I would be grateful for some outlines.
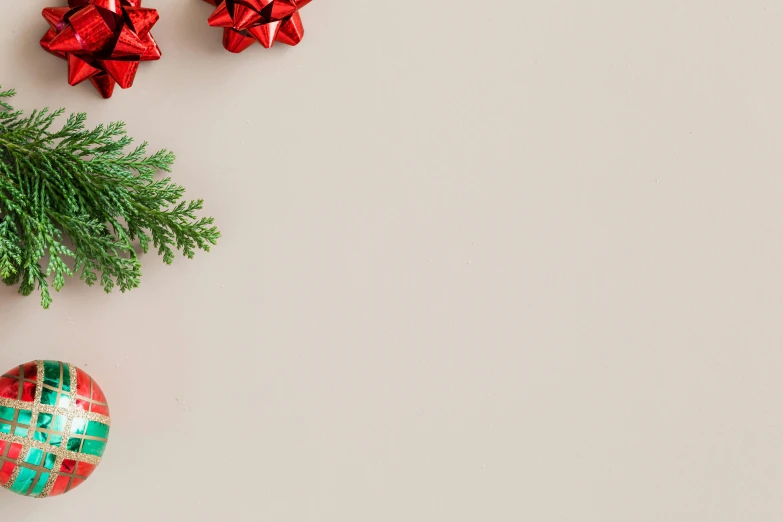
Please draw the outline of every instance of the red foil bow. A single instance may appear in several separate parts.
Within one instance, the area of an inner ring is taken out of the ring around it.
[[[308,4],[312,0],[204,0],[217,7],[208,20],[210,26],[224,28],[223,45],[230,52],[239,53],[257,41],[267,48],[271,47],[276,41],[293,46],[298,44],[303,38],[304,30],[298,10]]]
[[[70,85],[77,85],[88,78],[104,98],[110,98],[116,83],[124,89],[132,86],[140,62],[160,59],[161,52],[149,31],[159,18],[156,9],[141,8],[141,0],[68,0],[69,7],[45,8],[42,14],[51,27],[40,42],[45,50],[68,61],[68,80]]]

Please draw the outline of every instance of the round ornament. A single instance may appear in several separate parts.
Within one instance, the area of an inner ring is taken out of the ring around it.
[[[101,460],[107,443],[110,426],[109,408],[105,396],[96,382],[85,372],[70,364],[57,361],[34,361],[14,368],[0,376],[0,486],[22,495],[41,498],[66,493],[79,485],[89,477]]]

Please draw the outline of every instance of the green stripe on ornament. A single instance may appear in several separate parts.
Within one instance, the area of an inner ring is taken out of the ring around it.
[[[62,388],[63,391],[70,391],[70,371],[68,367],[57,361],[44,361],[44,384],[56,388]]]
[[[19,410],[17,421],[18,424],[22,424],[28,427],[31,423],[32,411],[28,410]]]
[[[66,408],[70,406],[70,370],[68,366],[62,363],[55,361],[44,361],[44,386],[41,391],[41,403],[43,404],[62,407]],[[54,390],[46,388],[54,388]]]
[[[56,462],[57,456],[54,454],[51,453],[47,454],[43,464],[43,468],[44,467],[48,469],[53,469]]]
[[[103,456],[106,446],[106,442],[93,440],[84,440],[80,454],[81,453],[92,455],[99,457]]]
[[[87,426],[86,435],[104,439],[108,439],[109,430],[109,426],[95,421],[90,421]]]
[[[14,408],[4,407],[0,407],[0,419],[11,421],[13,420],[14,416],[15,409]]]
[[[28,463],[35,466],[39,466],[40,465],[44,455],[44,453],[42,450],[35,448],[30,448],[27,455],[24,460],[24,462]]]
[[[87,429],[88,423],[87,419],[79,418],[74,418],[72,421],[70,433],[73,435],[84,435]]]
[[[0,418],[8,422],[0,422],[0,433],[13,435],[21,437],[26,437],[28,433],[27,427],[29,426],[31,419],[32,412],[28,410],[18,410],[18,412],[16,423],[17,425],[11,434],[11,430],[12,427],[10,423],[13,422],[14,414],[17,410],[3,407]]]
[[[37,475],[36,471],[25,467],[21,467],[20,472],[14,483],[11,487],[10,490],[25,496],[30,489]]]
[[[35,496],[40,495],[43,491],[49,478],[50,474],[48,473],[41,473],[35,486],[31,492],[29,496]]]
[[[36,431],[34,438],[42,442],[47,442],[52,445],[58,447],[61,445],[62,437],[66,423],[66,417],[59,415],[54,415],[46,413],[39,413],[37,421],[37,427],[43,430],[48,430],[55,433],[50,434],[40,431]]]

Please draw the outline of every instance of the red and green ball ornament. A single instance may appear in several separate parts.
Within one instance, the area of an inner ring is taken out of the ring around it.
[[[34,361],[14,368],[0,376],[0,486],[21,495],[41,498],[66,493],[79,485],[89,477],[101,460],[107,443],[110,426],[110,415],[106,398],[97,383],[85,372],[71,364],[55,361]]]

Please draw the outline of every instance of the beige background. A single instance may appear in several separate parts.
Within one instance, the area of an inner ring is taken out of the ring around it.
[[[40,502],[0,492],[2,519],[17,521],[256,521],[779,521],[783,516],[783,321],[783,35],[781,2],[676,1],[420,2],[317,0],[303,11],[308,36],[299,48],[251,49],[237,57],[222,51],[219,31],[205,25],[211,7],[195,0],[156,0],[162,19],[153,32],[165,53],[162,62],[143,65],[133,88],[103,102],[89,85],[68,87],[64,64],[37,48],[45,24],[38,11],[55,0],[4,1],[0,10],[0,83],[18,88],[20,109],[48,104],[90,113],[90,124],[123,118],[132,135],[178,152],[175,178],[214,215],[225,236],[213,253],[168,268],[147,255],[141,289],[109,296],[71,281],[47,313],[8,289],[0,290],[0,367],[42,357],[69,360],[94,374],[109,395],[115,424],[104,464],[85,486],[64,497]]]

